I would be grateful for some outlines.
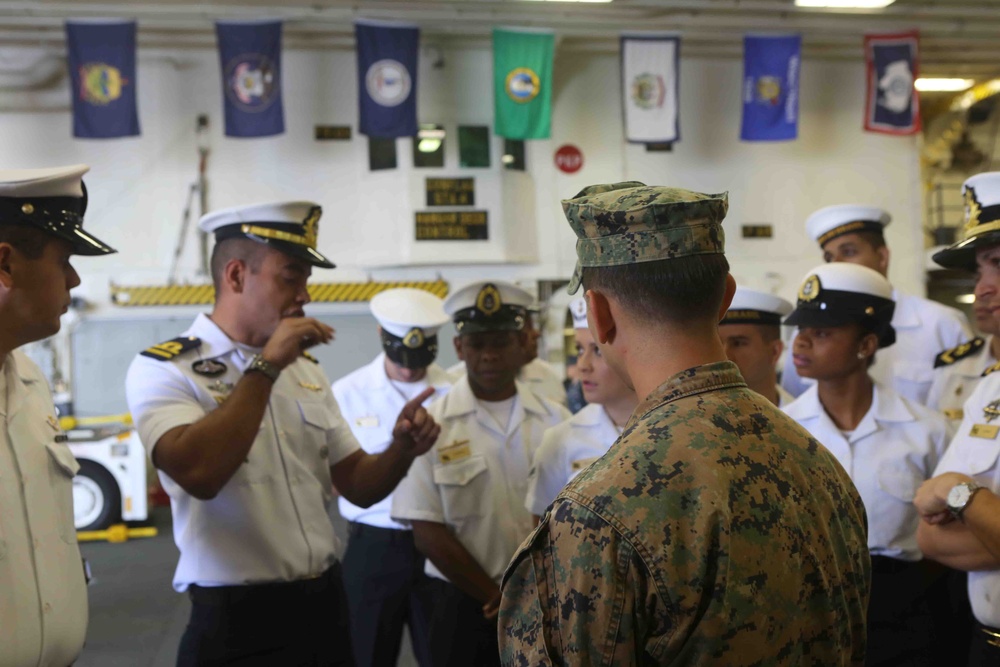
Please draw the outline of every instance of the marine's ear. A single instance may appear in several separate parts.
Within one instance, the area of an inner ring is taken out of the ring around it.
[[[593,337],[601,344],[609,344],[613,343],[617,328],[617,324],[612,306],[608,296],[599,290],[587,290],[585,294],[588,307],[588,321]]]

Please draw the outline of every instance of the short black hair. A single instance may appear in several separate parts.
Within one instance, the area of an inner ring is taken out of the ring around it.
[[[251,239],[238,237],[223,240],[215,244],[210,261],[213,284],[217,294],[222,283],[225,266],[234,259],[244,260],[251,272],[255,273],[260,270],[267,246]]]
[[[725,291],[726,279],[729,272],[729,263],[723,254],[707,254],[608,267],[586,267],[582,269],[582,283],[585,290],[596,289],[616,298],[632,314],[648,322],[669,322],[682,324],[705,320],[717,321]]]
[[[0,224],[0,243],[7,243],[29,259],[39,259],[47,246],[54,236],[34,227],[23,225],[8,225]]]

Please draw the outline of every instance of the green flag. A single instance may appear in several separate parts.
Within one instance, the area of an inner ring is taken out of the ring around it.
[[[495,134],[510,139],[544,139],[550,137],[554,36],[551,32],[525,31],[509,29],[493,29],[494,68]]]

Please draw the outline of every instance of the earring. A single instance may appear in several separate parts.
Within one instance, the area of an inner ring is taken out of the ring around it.
[[[857,358],[860,360],[862,360],[866,359],[866,355],[862,352],[859,351],[857,354]]]

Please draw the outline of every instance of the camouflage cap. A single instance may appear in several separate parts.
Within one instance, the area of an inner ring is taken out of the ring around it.
[[[573,198],[562,202],[566,218],[578,237],[576,248],[578,261],[567,291],[572,295],[580,287],[583,267],[617,266],[703,254],[722,254],[724,250],[724,234],[721,224],[728,210],[728,193],[704,194],[682,189],[659,186],[647,186],[638,182],[628,182],[589,186]]]

